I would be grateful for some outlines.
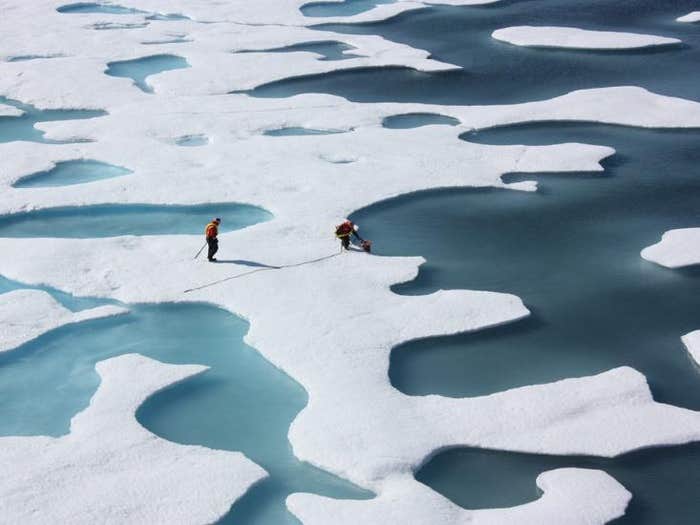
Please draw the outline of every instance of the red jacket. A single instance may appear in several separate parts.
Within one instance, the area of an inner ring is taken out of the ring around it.
[[[336,227],[336,237],[346,237],[354,233],[353,223],[345,222]]]

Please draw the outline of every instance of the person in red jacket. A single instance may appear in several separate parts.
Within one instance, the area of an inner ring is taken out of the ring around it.
[[[221,218],[215,218],[206,226],[205,230],[205,234],[206,240],[208,247],[208,259],[210,262],[214,262],[217,260],[214,256],[218,250],[218,227],[221,222]]]
[[[350,240],[351,236],[354,236],[362,242],[365,243],[364,239],[361,238],[357,232],[359,228],[348,219],[347,218],[344,222],[337,226],[335,231],[336,237],[340,239],[341,243],[341,249],[348,250],[350,245]]]

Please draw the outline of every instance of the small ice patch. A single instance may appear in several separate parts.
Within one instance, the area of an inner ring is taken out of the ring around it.
[[[683,336],[682,340],[688,351],[694,360],[697,365],[700,366],[700,330],[697,330]]]
[[[660,46],[675,45],[682,43],[679,39],[643,34],[603,31],[586,30],[574,27],[534,26],[516,26],[496,30],[491,34],[494,39],[519,46],[532,47],[579,49],[600,50],[636,49]]]
[[[0,295],[0,317],[3,321],[0,331],[0,353],[12,350],[29,341],[34,339],[47,332],[62,326],[89,320],[124,314],[129,311],[124,308],[112,305],[106,305],[77,312],[72,312],[60,304],[45,291],[25,289],[10,291]]]
[[[684,16],[677,18],[676,21],[681,22],[687,23],[691,23],[700,22],[700,11],[694,11]]]
[[[668,268],[678,268],[696,265],[700,265],[700,228],[686,228],[670,230],[664,233],[660,242],[648,247],[644,248],[641,253],[642,258]]]
[[[107,112],[99,110],[84,110],[74,109],[52,110],[41,110],[29,105],[0,96],[0,143],[19,141],[26,141],[44,143],[66,143],[85,142],[85,140],[73,138],[65,141],[57,141],[45,139],[43,131],[34,126],[38,123],[69,120],[82,120],[105,116]]]

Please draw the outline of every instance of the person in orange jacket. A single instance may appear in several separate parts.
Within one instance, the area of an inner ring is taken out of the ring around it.
[[[354,236],[362,242],[365,243],[365,240],[361,238],[357,232],[359,228],[348,219],[345,220],[345,221],[336,227],[335,236],[340,239],[341,243],[341,249],[348,250],[350,245],[350,240],[351,236]]]
[[[218,227],[221,222],[221,218],[215,218],[206,226],[205,230],[205,234],[206,240],[208,247],[208,259],[210,262],[214,262],[217,260],[214,256],[218,250]]]

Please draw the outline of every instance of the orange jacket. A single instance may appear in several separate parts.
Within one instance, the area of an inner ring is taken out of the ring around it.
[[[212,238],[216,238],[218,235],[218,227],[216,223],[212,222],[211,222],[206,226],[205,231],[205,235],[207,239]]]

